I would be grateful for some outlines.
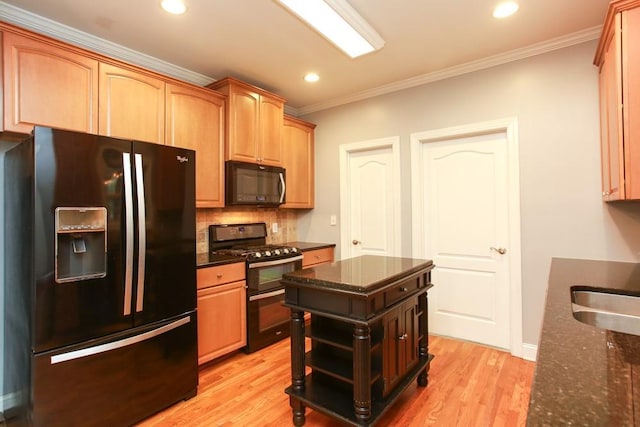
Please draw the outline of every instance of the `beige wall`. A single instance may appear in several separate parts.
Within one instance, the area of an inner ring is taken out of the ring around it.
[[[401,141],[402,181],[402,255],[411,257],[410,133],[508,117],[517,117],[519,126],[523,306],[523,339],[525,343],[537,345],[544,306],[545,294],[551,257],[562,257],[633,261],[640,261],[640,203],[601,203],[597,71],[592,62],[597,43],[593,41],[519,61],[398,92],[307,115],[303,118],[316,123],[316,210],[301,214],[297,230],[299,240],[340,242],[339,226],[329,226],[329,215],[340,215],[339,194],[339,144],[399,135]]]
[[[268,231],[267,243],[281,243],[295,241],[297,240],[297,234],[296,230],[298,213],[296,210],[286,209],[264,208],[226,208],[222,209],[198,209],[196,213],[197,247],[197,253],[204,253],[208,251],[208,226],[212,224],[233,224],[257,222],[266,222]],[[272,229],[272,223],[278,223],[278,232],[273,234]]]

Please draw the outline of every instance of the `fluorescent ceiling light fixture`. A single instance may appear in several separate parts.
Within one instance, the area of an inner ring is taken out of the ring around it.
[[[493,12],[493,16],[496,18],[504,18],[512,15],[519,9],[519,5],[516,2],[510,1],[504,2],[497,5]]]
[[[318,31],[326,38],[353,58],[381,49],[385,42],[380,36],[345,0],[277,0]]]
[[[164,10],[169,13],[178,15],[179,14],[183,14],[186,10],[186,6],[182,0],[162,0],[161,5]]]
[[[310,72],[305,75],[304,78],[305,81],[311,83],[319,81],[320,77],[319,76],[317,73]]]

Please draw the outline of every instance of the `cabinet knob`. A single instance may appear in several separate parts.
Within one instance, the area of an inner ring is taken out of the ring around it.
[[[507,250],[505,249],[507,248],[500,248],[490,247],[490,251],[491,250],[498,252],[500,254],[505,254]]]
[[[223,276],[224,275],[219,273],[215,276],[219,279],[221,279]]]
[[[355,245],[357,245],[361,243],[359,240],[354,239],[353,241],[352,239],[352,244]]]
[[[408,336],[405,332],[404,334],[398,337],[398,340],[406,340]]]
[[[408,288],[404,287],[401,287],[399,288],[401,292],[408,292]]]

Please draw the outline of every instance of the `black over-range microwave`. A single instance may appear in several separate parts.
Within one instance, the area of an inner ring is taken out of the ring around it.
[[[283,168],[236,161],[227,161],[225,177],[226,205],[246,205],[269,206],[277,206],[285,202],[285,169]]]

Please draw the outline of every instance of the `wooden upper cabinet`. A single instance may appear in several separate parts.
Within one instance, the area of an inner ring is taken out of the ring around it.
[[[160,79],[149,74],[105,63],[99,63],[99,134],[103,135],[164,144],[165,96],[165,82]]]
[[[191,149],[196,151],[196,207],[224,207],[223,167],[225,96],[212,91],[191,86],[168,83],[166,87],[166,144],[178,147]]]
[[[282,166],[282,128],[284,112],[284,99],[258,88],[238,80],[229,77],[215,82],[207,87],[227,95],[226,120],[226,140],[225,159],[278,166]]]
[[[36,39],[5,31],[3,35],[3,41],[4,131],[23,133],[30,133],[35,124],[77,131],[96,133],[98,125],[98,61],[80,54],[71,49],[65,49],[44,38],[40,41]]]
[[[314,208],[314,134],[315,124],[303,121],[286,115],[284,119],[282,135],[283,147],[283,165],[286,170],[286,203],[280,207],[289,208]]]
[[[610,3],[594,62],[599,68],[600,119],[601,133],[602,195],[605,201],[640,199],[640,10],[640,0],[617,0]]]

